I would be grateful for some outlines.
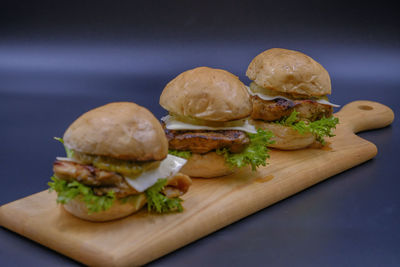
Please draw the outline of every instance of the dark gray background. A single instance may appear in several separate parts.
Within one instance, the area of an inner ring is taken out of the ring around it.
[[[248,64],[254,56],[267,49],[277,47],[299,50],[319,61],[331,74],[333,93],[331,101],[342,105],[358,99],[374,100],[390,106],[398,115],[400,94],[400,22],[396,7],[383,2],[292,1],[32,1],[1,1],[0,6],[0,176],[0,205],[46,189],[54,157],[63,154],[63,148],[51,137],[61,136],[69,124],[82,113],[97,106],[114,101],[132,101],[149,108],[158,118],[165,113],[158,104],[158,97],[166,83],[181,72],[197,66],[206,66],[223,68],[239,76],[243,82],[249,83],[245,73]],[[400,266],[400,230],[398,157],[400,128],[397,117],[391,127],[359,134],[377,145],[379,152],[376,158],[343,173],[244,219],[162,258],[150,264],[156,266],[216,266],[223,265],[246,266],[250,265],[293,266]],[[72,266],[78,263],[5,229],[0,228],[0,257],[2,266],[42,266],[51,265]]]

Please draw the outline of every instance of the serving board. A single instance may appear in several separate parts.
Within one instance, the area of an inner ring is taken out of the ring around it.
[[[257,172],[246,169],[225,177],[212,179],[195,179],[188,193],[183,196],[185,211],[181,213],[162,215],[148,213],[145,209],[127,218],[105,223],[93,223],[78,219],[67,213],[61,206],[56,205],[56,194],[44,191],[7,204],[0,207],[0,224],[5,227],[85,264],[104,266],[123,266],[142,265],[179,248],[253,213],[334,175],[370,159],[376,155],[377,149],[375,145],[355,135],[358,132],[387,126],[393,121],[394,115],[391,109],[379,103],[368,101],[356,101],[344,106],[336,115],[341,120],[335,132],[336,136],[328,140],[328,145],[322,148],[311,148],[295,151],[271,151],[271,159],[266,167],[259,168]]]

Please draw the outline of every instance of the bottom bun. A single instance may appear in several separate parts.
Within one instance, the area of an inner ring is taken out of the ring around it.
[[[78,197],[74,199],[63,205],[65,210],[77,217],[85,220],[97,222],[101,222],[108,221],[125,217],[134,213],[141,209],[146,203],[146,198],[145,194],[138,194],[140,195],[131,196],[127,202],[123,204],[119,199],[115,200],[113,204],[109,209],[105,211],[95,212],[89,214],[85,203]]]
[[[253,120],[253,123],[257,129],[258,128],[271,131],[275,136],[271,139],[276,142],[268,146],[271,147],[276,148],[284,150],[293,150],[305,148],[309,146],[315,142],[315,136],[309,133],[302,134],[290,127],[274,123],[270,123],[256,120]]]
[[[211,178],[230,174],[234,172],[234,168],[231,168],[226,162],[224,156],[219,155],[215,152],[209,152],[205,154],[199,154],[193,153],[191,157],[189,158],[187,162],[180,171],[180,172],[185,174],[191,177],[204,178]]]

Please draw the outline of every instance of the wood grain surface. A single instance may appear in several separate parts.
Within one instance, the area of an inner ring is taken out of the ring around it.
[[[295,151],[272,151],[268,166],[260,168],[256,173],[246,169],[229,176],[213,179],[196,179],[187,194],[183,196],[185,211],[181,213],[163,215],[149,214],[145,209],[124,219],[103,223],[87,222],[76,218],[64,211],[62,207],[56,204],[56,194],[44,191],[4,205],[0,209],[0,222],[2,226],[18,233],[85,264],[100,266],[123,266],[142,265],[179,248],[238,220],[334,175],[370,159],[376,155],[377,149],[375,145],[355,135],[356,132],[384,127],[393,121],[394,115],[391,109],[379,103],[368,101],[355,101],[343,107],[335,116],[339,117],[340,123],[335,132],[336,136],[328,140],[328,146],[321,148],[311,148]]]

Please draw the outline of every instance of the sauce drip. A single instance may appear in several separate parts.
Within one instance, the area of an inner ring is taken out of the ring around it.
[[[273,175],[269,175],[265,177],[260,177],[255,179],[254,181],[258,183],[262,183],[267,182],[273,179],[274,177]]]

